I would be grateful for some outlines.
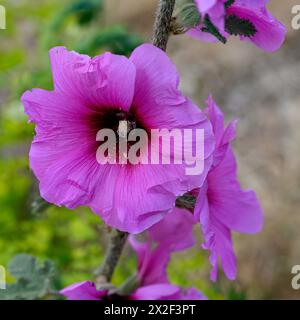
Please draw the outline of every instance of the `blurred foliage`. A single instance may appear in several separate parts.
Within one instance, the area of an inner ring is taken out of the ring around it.
[[[90,35],[90,37],[77,48],[77,52],[83,53],[88,51],[92,54],[96,53],[99,47],[109,48],[113,52],[117,54],[125,55],[129,55],[137,46],[141,44],[141,40],[139,37],[129,34],[125,29],[120,26],[114,26],[107,29],[97,33]]]
[[[53,20],[51,23],[51,27],[55,32],[59,30],[66,21],[68,17],[75,16],[78,24],[83,26],[88,24],[92,22],[103,10],[104,4],[104,0],[80,0],[71,2],[63,8],[60,12]]]
[[[34,133],[34,126],[28,123],[20,102],[20,96],[26,90],[36,87],[52,90],[52,82],[48,51],[53,46],[62,45],[89,55],[96,55],[108,49],[118,54],[128,55],[142,40],[137,36],[131,34],[120,25],[108,25],[103,19],[105,4],[102,0],[76,1],[44,0],[34,5],[29,0],[11,1],[2,1],[7,10],[7,30],[0,32],[1,57],[0,62],[0,232],[0,264],[6,266],[17,253],[26,253],[41,259],[52,260],[59,271],[59,275],[56,280],[56,286],[61,287],[78,281],[92,280],[93,271],[101,263],[107,241],[106,230],[99,217],[95,215],[87,208],[80,208],[74,211],[47,205],[39,198],[37,182],[30,170],[28,160],[28,152]],[[210,298],[223,298],[222,289],[211,286],[207,273],[200,272],[202,268],[208,265],[206,252],[202,257],[198,247],[184,253],[175,255],[169,269],[172,281],[183,286],[195,286],[202,289]],[[8,279],[11,297],[16,295],[16,291],[31,298],[39,298],[48,288],[42,280],[38,286],[39,279],[30,274],[23,274],[22,269],[17,272],[15,266],[25,264],[47,279],[52,277],[52,267],[48,264],[40,265],[32,257],[21,255],[12,261],[9,268],[10,272]],[[114,283],[119,285],[136,271],[136,257],[128,247],[114,276]]]
[[[0,300],[30,300],[39,299],[51,295],[54,285],[54,281],[56,272],[53,263],[47,259],[41,266],[34,257],[26,254],[19,254],[12,259],[9,264],[8,270],[10,273],[16,280],[13,284],[9,284],[6,289],[0,291]]]

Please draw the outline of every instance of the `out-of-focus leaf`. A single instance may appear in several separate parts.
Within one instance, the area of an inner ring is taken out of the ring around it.
[[[188,29],[195,27],[200,24],[201,20],[201,17],[196,5],[194,1],[192,0],[177,0],[176,3],[176,7],[174,12],[173,29],[175,25],[178,29],[182,29],[182,33],[183,32]],[[172,30],[175,31],[177,30]]]
[[[96,54],[100,48],[104,48],[109,50],[115,53],[115,54],[128,55],[138,46],[142,43],[142,40],[138,37],[127,32],[123,27],[119,26],[115,26],[110,28],[99,33],[99,32],[90,37],[88,40],[80,45],[77,50],[82,53],[86,53],[92,55]]]
[[[247,295],[245,291],[239,291],[233,287],[231,288],[230,288],[227,294],[228,295],[228,299],[231,300],[247,300]]]
[[[16,280],[16,282],[12,284],[8,284],[7,289],[0,291],[0,299],[5,300],[32,300],[42,298],[51,292],[52,286],[55,276],[55,269],[53,263],[47,259],[43,264],[39,264],[35,257],[25,254],[19,254],[10,261],[8,269],[10,273]]]
[[[78,0],[72,2],[67,6],[57,15],[52,24],[52,30],[57,31],[63,25],[67,18],[71,16],[75,16],[79,25],[84,25],[88,24],[92,21],[102,12],[104,5],[103,0]]]
[[[32,214],[37,215],[38,215],[45,211],[46,210],[51,207],[51,204],[45,201],[43,198],[39,197],[38,198],[34,200],[31,206],[32,210]]]

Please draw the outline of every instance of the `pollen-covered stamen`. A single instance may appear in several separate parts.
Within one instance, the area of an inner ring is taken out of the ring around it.
[[[120,119],[118,124],[118,128],[116,131],[116,132],[118,135],[119,139],[127,139],[129,133],[133,130],[137,128],[137,123],[134,116],[130,113],[120,112],[115,115]]]
[[[133,111],[126,112],[120,109],[106,108],[98,110],[95,107],[95,113],[89,115],[88,119],[89,130],[90,134],[96,136],[96,145],[95,143],[96,153],[99,151],[99,147],[103,146],[104,154],[105,157],[112,155],[109,157],[116,159],[116,163],[122,164],[127,163],[128,156],[132,146],[139,142],[142,149],[148,145],[148,140],[141,141],[140,133],[142,129],[148,136],[148,131],[146,125],[142,122],[137,114]],[[135,154],[139,157],[141,150],[137,149]],[[105,150],[106,146],[110,146],[110,150]],[[110,138],[107,136],[110,130]]]
[[[100,130],[105,129],[109,129],[113,130],[117,138],[119,137],[126,138],[131,131],[135,129],[146,129],[135,113],[123,111],[119,109],[103,109],[97,110],[95,107],[95,113],[90,114],[87,119],[87,122],[89,126],[91,134],[97,134]],[[127,130],[124,128],[127,127]]]
[[[127,120],[123,120],[119,122],[118,133],[119,138],[124,139],[128,138],[127,137],[129,132],[128,131],[128,122]]]

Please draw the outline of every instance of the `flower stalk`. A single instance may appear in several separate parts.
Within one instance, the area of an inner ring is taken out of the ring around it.
[[[111,281],[113,274],[118,262],[122,252],[125,244],[128,237],[128,233],[122,232],[115,229],[111,231],[111,236],[109,245],[105,256],[104,261],[101,267],[94,272],[97,278],[97,284],[101,285],[109,283]]]
[[[175,7],[175,0],[160,0],[156,14],[155,24],[154,25],[153,40],[153,44],[164,51],[166,51],[168,41],[171,30],[171,25],[173,12]]]

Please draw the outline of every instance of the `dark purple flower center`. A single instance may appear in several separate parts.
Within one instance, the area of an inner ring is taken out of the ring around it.
[[[116,141],[119,146],[121,139],[126,139],[127,143],[128,151],[131,146],[136,143],[140,140],[138,134],[135,141],[128,141],[128,136],[131,131],[137,129],[142,129],[146,131],[149,136],[147,128],[140,119],[137,114],[133,111],[128,112],[118,109],[106,108],[108,109],[100,109],[95,108],[95,112],[89,115],[87,121],[91,138],[97,143],[93,146],[97,148],[105,142],[96,142],[96,137],[98,133],[101,129],[111,129],[115,134],[117,140]],[[117,146],[117,159],[119,156],[119,151]],[[139,150],[137,153],[140,154]]]
[[[88,121],[91,128],[95,133],[102,129],[110,129],[114,131],[117,137],[121,134],[123,138],[125,133],[126,132],[119,132],[122,131],[122,127],[125,128],[125,123],[127,128],[127,136],[131,130],[138,129],[143,129],[147,131],[145,126],[140,120],[138,116],[132,111],[127,112],[122,110],[116,109],[105,109],[103,110],[97,111],[91,115],[89,117]]]

